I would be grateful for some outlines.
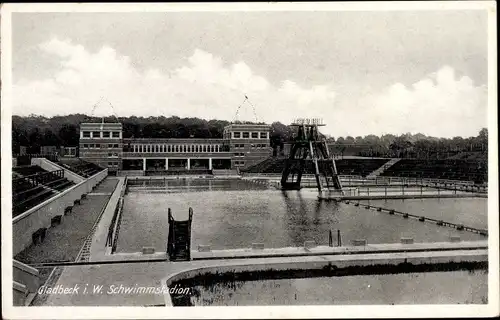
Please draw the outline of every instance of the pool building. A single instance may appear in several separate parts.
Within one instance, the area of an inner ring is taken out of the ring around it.
[[[209,172],[213,170],[236,170],[246,168],[271,156],[272,152],[270,145],[270,126],[266,124],[230,124],[224,128],[222,139],[201,138],[123,138],[123,127],[121,123],[81,123],[80,128],[79,144],[80,158],[108,169],[111,174],[121,171],[131,174],[166,174],[187,171],[199,173]]]

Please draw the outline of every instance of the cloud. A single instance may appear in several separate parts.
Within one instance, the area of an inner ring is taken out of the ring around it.
[[[487,86],[475,86],[472,80],[467,76],[457,77],[452,67],[444,66],[436,72],[427,76],[413,84],[408,86],[401,83],[395,83],[379,91],[375,91],[371,88],[349,89],[347,94],[340,89],[332,116],[335,120],[337,135],[354,135],[382,134],[386,133],[399,134],[410,132],[442,137],[467,136],[476,136],[481,128],[487,126]]]
[[[429,135],[447,137],[462,135],[469,136],[476,135],[481,127],[486,125],[487,95],[486,86],[474,86],[473,81],[466,76],[456,78],[453,68],[445,66],[436,72],[408,87],[400,83],[394,84],[381,93],[371,97],[372,105],[366,114],[372,118],[371,127],[381,124],[387,132],[423,132]]]
[[[474,135],[486,122],[486,92],[484,87],[476,87],[470,78],[464,76],[456,80],[453,68],[445,67],[409,87],[397,83],[377,93],[369,88],[347,88],[330,83],[308,87],[286,79],[278,84],[272,84],[264,76],[255,74],[245,62],[241,61],[232,65],[226,65],[222,59],[197,48],[180,66],[171,70],[152,69],[143,71],[135,67],[130,58],[119,53],[108,46],[104,46],[96,52],[90,52],[83,47],[70,41],[54,38],[39,45],[41,53],[57,58],[60,64],[53,77],[38,81],[20,80],[13,85],[14,114],[27,115],[32,113],[49,116],[76,113],[90,114],[95,103],[103,96],[112,103],[113,109],[106,103],[100,103],[93,114],[97,116],[115,114],[119,116],[167,116],[194,117],[233,120],[237,109],[242,104],[245,94],[249,96],[251,104],[246,103],[240,107],[238,120],[255,120],[255,113],[259,121],[288,123],[298,117],[323,117],[328,126],[325,131],[334,135],[363,135],[367,134],[415,132],[444,136],[462,135]]]

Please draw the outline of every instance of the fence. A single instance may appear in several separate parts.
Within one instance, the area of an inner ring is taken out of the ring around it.
[[[13,179],[13,184],[18,184],[22,181],[26,181],[27,180],[34,186],[42,185],[54,180],[55,177],[60,178],[64,178],[64,170],[57,170],[55,171],[38,173],[36,174],[25,176],[21,178],[17,178]]]

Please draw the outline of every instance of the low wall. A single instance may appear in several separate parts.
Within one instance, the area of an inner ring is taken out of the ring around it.
[[[28,291],[33,293],[37,291],[40,285],[39,271],[36,269],[20,262],[16,260],[13,260],[13,280],[21,284],[25,285]]]
[[[108,175],[108,169],[104,170],[62,192],[19,215],[13,218],[13,255],[15,256],[29,246],[32,242],[32,234],[41,228],[51,228],[51,218],[60,215],[64,215],[65,208],[74,204],[74,200],[80,199],[82,195],[91,192],[94,187]]]
[[[13,305],[16,306],[24,306],[28,293],[28,290],[25,285],[19,283],[14,281],[13,284]]]
[[[119,170],[121,171],[117,171],[117,176],[144,176],[144,171],[140,170]]]
[[[32,158],[31,160],[31,164],[40,166],[43,169],[48,171],[63,170],[64,170],[64,177],[73,182],[77,184],[83,181],[85,181],[85,178],[63,167],[44,158]]]

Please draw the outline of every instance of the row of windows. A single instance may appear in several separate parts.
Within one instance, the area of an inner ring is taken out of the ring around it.
[[[119,166],[119,162],[108,162],[108,167],[117,167]]]
[[[225,152],[229,151],[228,146],[218,145],[133,145],[129,147],[124,147],[124,152],[135,152],[164,153],[166,152],[171,153],[179,152],[177,153],[208,152],[212,153],[219,152]]]
[[[243,166],[245,163],[245,161],[241,161],[238,160],[234,161],[234,165],[239,166]]]
[[[117,153],[108,153],[108,157],[117,157],[120,155]]]
[[[83,137],[86,138],[111,138],[109,137],[116,138],[120,138],[120,132],[115,131],[109,132],[111,131],[87,131],[83,131]],[[101,135],[102,132],[102,137]]]
[[[256,145],[252,145],[252,148],[255,148],[253,147],[257,148],[265,148],[268,146],[265,144],[254,144]]]
[[[251,148],[266,148],[267,146],[267,144],[251,144]],[[245,146],[245,144],[234,144],[234,148],[237,149],[246,147]]]
[[[259,137],[259,132],[233,132],[233,138],[237,138],[235,139],[242,138],[247,138],[258,139]],[[260,132],[260,139],[267,139],[267,132]]]
[[[114,148],[119,148],[119,144],[83,144],[83,149],[97,149]]]

